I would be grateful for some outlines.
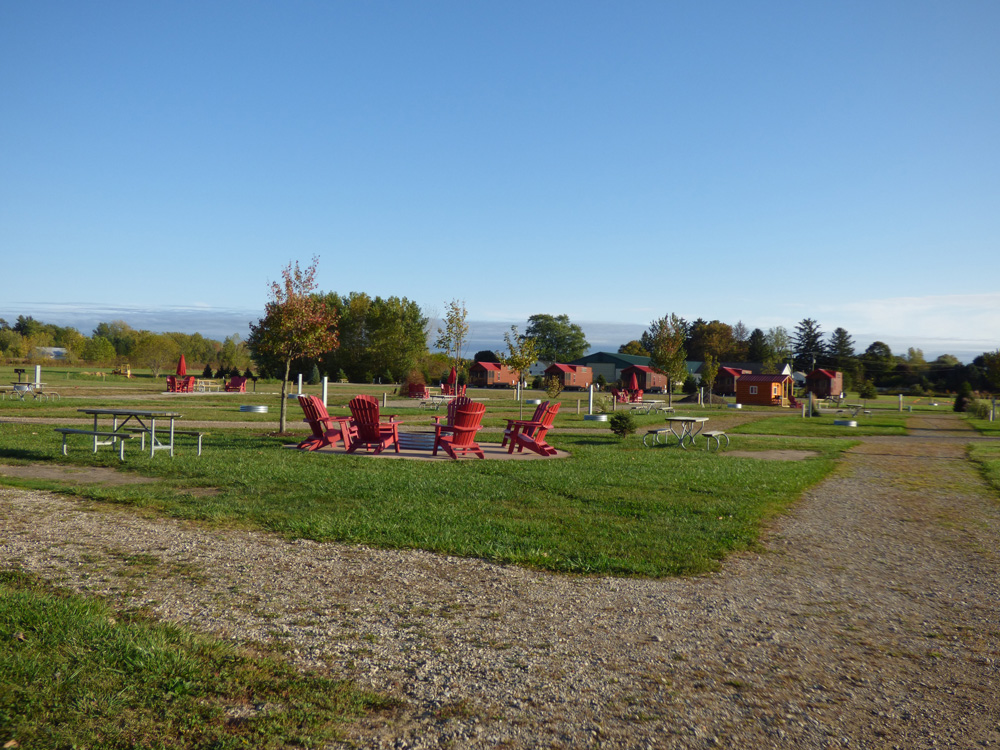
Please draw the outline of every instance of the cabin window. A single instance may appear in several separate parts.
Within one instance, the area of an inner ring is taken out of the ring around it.
[[[749,386],[749,394],[752,395],[757,395],[758,391],[757,386],[753,385]]]

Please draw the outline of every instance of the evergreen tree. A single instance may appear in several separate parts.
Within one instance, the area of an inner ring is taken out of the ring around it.
[[[823,334],[817,322],[810,318],[805,318],[797,325],[792,340],[792,347],[794,354],[793,365],[796,370],[807,372],[811,371],[814,366],[825,364],[826,354],[826,349],[823,339]]]
[[[765,335],[761,328],[755,328],[750,334],[748,341],[747,360],[751,362],[765,362],[773,353]]]
[[[829,362],[833,367],[842,372],[849,372],[853,370],[856,358],[853,339],[844,328],[838,326],[832,334],[828,349]]]

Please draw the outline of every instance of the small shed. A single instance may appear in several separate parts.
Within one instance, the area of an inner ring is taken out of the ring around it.
[[[724,366],[719,368],[712,390],[716,395],[729,396],[736,394],[736,385],[739,378],[743,376],[753,374],[750,370],[740,368]]]
[[[841,372],[823,369],[817,369],[806,375],[806,389],[818,398],[839,397],[843,390],[843,377]]]
[[[509,369],[506,365],[492,362],[474,362],[469,369],[469,382],[474,387],[514,387],[517,382],[517,374]]]
[[[736,396],[737,402],[744,404],[762,405],[787,407],[791,405],[793,380],[791,376],[785,374],[773,375],[757,375],[749,374],[740,376],[736,382]]]
[[[558,378],[563,388],[578,389],[584,389],[590,386],[593,380],[591,368],[586,366],[556,363],[552,363],[549,367],[544,370],[545,378],[554,377]]]
[[[667,376],[657,372],[650,366],[642,365],[632,365],[621,370],[621,378],[623,382],[628,383],[632,375],[635,375],[638,389],[647,392],[662,391],[666,389],[668,385],[668,380]]]

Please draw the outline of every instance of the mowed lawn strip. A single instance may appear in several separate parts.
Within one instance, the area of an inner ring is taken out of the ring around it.
[[[170,747],[253,748],[315,747],[337,738],[343,723],[370,711],[390,705],[390,701],[345,682],[299,671],[267,654],[247,652],[178,627],[160,624],[113,610],[98,598],[67,594],[50,587],[17,570],[0,568],[0,720],[0,737],[8,748],[165,748]]]
[[[674,448],[643,448],[636,435],[622,442],[610,435],[551,436],[554,446],[572,453],[571,458],[521,462],[492,461],[430,462],[390,460],[333,453],[309,453],[287,448],[283,439],[239,430],[215,430],[202,458],[195,458],[193,446],[179,448],[174,459],[128,451],[124,466],[107,447],[94,456],[86,445],[76,445],[65,459],[59,452],[59,436],[41,426],[6,425],[0,436],[0,460],[39,461],[105,466],[161,479],[148,485],[77,485],[72,492],[94,499],[155,509],[170,516],[273,531],[293,537],[395,548],[414,548],[570,573],[659,576],[697,574],[715,569],[726,554],[753,546],[769,516],[780,512],[830,472],[849,441],[744,437],[739,444],[742,449],[794,448],[816,451],[804,461],[770,461]]]

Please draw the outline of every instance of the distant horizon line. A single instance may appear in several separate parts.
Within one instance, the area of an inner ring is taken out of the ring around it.
[[[98,305],[90,303],[36,303],[7,303],[0,314],[12,326],[19,315],[29,316],[43,323],[92,330],[99,324],[121,320],[137,330],[149,330],[155,333],[169,333],[200,334],[204,337],[220,341],[232,335],[239,335],[244,341],[250,332],[249,325],[260,317],[261,312],[232,308],[218,308],[189,305],[147,307]],[[966,364],[985,352],[994,351],[995,347],[984,341],[944,339],[930,337],[907,339],[891,335],[882,336],[849,332],[860,353],[877,340],[887,344],[894,354],[904,353],[910,348],[920,349],[928,360],[950,354]],[[648,323],[607,322],[581,319],[574,322],[583,328],[589,344],[587,355],[599,351],[617,352],[618,347],[640,337],[648,327]],[[503,348],[503,336],[512,326],[526,326],[527,320],[470,319],[466,321],[470,329],[467,349],[472,353],[485,350],[497,351]],[[431,343],[441,319],[436,317],[428,317],[428,348],[434,349]],[[795,326],[784,326],[791,333]],[[870,340],[863,346],[858,342]]]

